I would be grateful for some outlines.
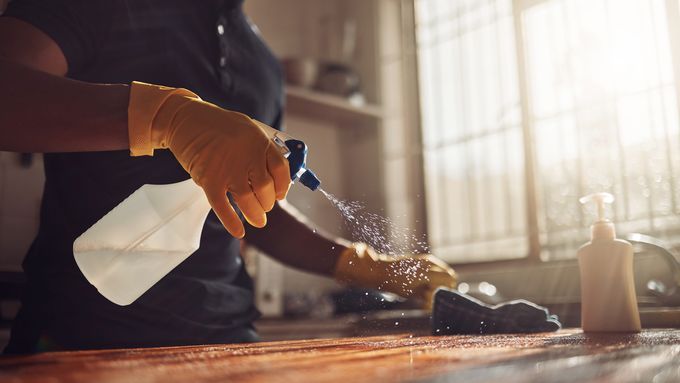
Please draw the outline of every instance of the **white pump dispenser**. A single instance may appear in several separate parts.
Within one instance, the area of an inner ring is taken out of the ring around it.
[[[611,204],[615,199],[610,193],[596,193],[583,197],[579,201],[583,204],[593,202],[597,205],[598,219],[591,227],[591,241],[583,245],[578,251],[577,255],[579,264],[581,281],[581,319],[582,327],[585,332],[639,332],[641,327],[636,298],[633,269],[633,252],[632,245],[626,241],[616,238],[614,224],[609,220],[605,218],[605,204]]]

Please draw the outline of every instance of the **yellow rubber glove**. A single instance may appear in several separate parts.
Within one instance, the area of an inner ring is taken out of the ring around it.
[[[256,228],[266,226],[266,213],[272,209],[276,200],[285,198],[291,181],[287,161],[256,121],[243,114],[223,109],[203,101],[195,94],[186,90],[133,82],[131,86],[128,114],[128,127],[131,156],[153,155],[154,149],[168,148],[196,183],[202,187],[213,209],[225,227],[234,237],[243,238],[245,231],[242,223],[225,194],[230,192],[247,221]]]
[[[430,310],[432,297],[436,289],[440,287],[455,288],[457,284],[457,277],[453,269],[437,257],[430,255],[398,256],[390,256],[376,253],[372,248],[362,243],[355,243],[346,249],[341,255],[336,264],[334,275],[339,282],[390,292],[405,297],[413,297],[422,301],[425,308]]]

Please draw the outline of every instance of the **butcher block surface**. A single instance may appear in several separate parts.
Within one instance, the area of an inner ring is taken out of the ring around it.
[[[5,356],[0,359],[0,382],[300,382],[362,382],[379,383],[421,381],[442,382],[638,382],[680,382],[680,330],[646,330],[639,334],[586,335],[579,330],[570,329],[555,333],[523,335],[416,337],[408,334],[372,337],[273,342],[239,345],[216,345],[46,353],[26,356]]]

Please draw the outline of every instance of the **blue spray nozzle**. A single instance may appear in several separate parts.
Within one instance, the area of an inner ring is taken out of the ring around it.
[[[299,178],[301,183],[305,186],[309,188],[310,190],[314,191],[319,187],[321,183],[320,181],[314,173],[314,172],[309,169],[307,169]]]
[[[299,178],[301,183],[313,191],[319,187],[321,183],[320,181],[312,171],[306,168],[306,158],[308,150],[306,144],[302,141],[295,139],[290,139],[285,141],[286,146],[290,152],[287,158],[289,163],[291,179],[293,181]]]

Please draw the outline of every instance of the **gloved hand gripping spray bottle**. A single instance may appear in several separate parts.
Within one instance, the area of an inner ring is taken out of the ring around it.
[[[211,208],[203,191],[191,178],[182,182],[166,185],[143,185],[98,221],[74,241],[73,248],[76,263],[88,281],[106,298],[119,305],[129,305],[198,249],[204,222]],[[312,171],[306,167],[307,146],[303,142],[271,128],[263,126],[270,138],[288,160],[292,182],[298,180],[311,190],[316,190],[321,182]]]
[[[597,204],[598,219],[591,227],[591,241],[582,246],[577,253],[580,271],[581,285],[581,322],[584,332],[637,332],[641,331],[641,326],[636,297],[633,269],[633,251],[632,246],[628,241],[616,239],[614,223],[605,218],[605,204],[613,203],[614,197],[609,193],[596,193],[581,198],[580,202],[584,204],[592,201]]]

